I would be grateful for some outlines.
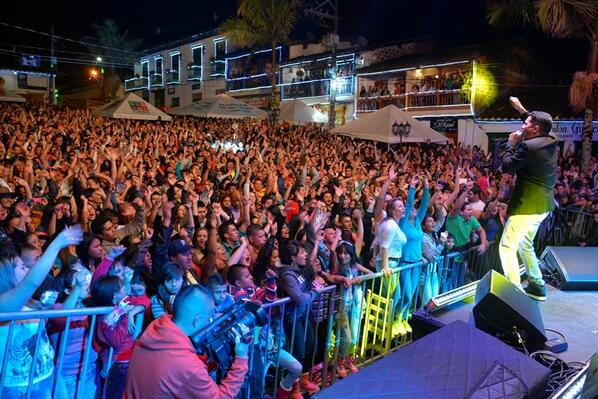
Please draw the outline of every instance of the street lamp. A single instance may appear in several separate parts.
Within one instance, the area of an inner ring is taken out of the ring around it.
[[[397,136],[397,134],[400,138],[400,143],[402,143],[403,136],[407,136],[410,132],[411,125],[407,122],[405,123],[401,122],[400,124],[395,121],[392,126],[392,131],[393,135]]]

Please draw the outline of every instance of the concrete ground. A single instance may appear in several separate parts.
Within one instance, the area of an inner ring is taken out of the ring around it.
[[[547,284],[547,301],[539,303],[545,328],[556,330],[564,334],[569,346],[568,350],[558,355],[567,362],[574,361],[585,362],[589,360],[594,353],[598,351],[598,291],[562,291]],[[466,302],[460,302],[433,313],[434,317],[447,324],[457,320],[462,320],[474,324],[472,309],[474,304]],[[547,336],[550,338],[556,335],[547,330]]]

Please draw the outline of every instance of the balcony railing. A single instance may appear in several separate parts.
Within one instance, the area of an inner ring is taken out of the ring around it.
[[[332,86],[335,90],[336,97],[345,96],[352,96],[354,93],[354,89],[353,82],[354,80],[352,76],[348,76],[346,77],[338,77],[332,81]]]
[[[454,90],[440,90],[393,95],[364,97],[359,97],[357,103],[357,113],[373,112],[386,106],[392,104],[400,108],[408,109],[419,108],[455,106],[460,106],[469,105],[471,100],[470,89],[458,89]]]
[[[225,76],[225,68],[226,64],[225,60],[213,60],[215,61],[210,61],[211,71],[209,75],[213,77],[218,76]]]
[[[178,71],[168,71],[166,75],[167,76],[166,80],[166,84],[179,84],[180,82],[180,75]]]
[[[163,75],[161,74],[155,74],[150,76],[150,84],[152,87],[157,86],[162,86],[163,84]]]
[[[125,80],[125,91],[131,91],[135,90],[146,89],[148,86],[148,78],[146,77],[136,77],[129,79]]]
[[[201,80],[202,78],[202,70],[203,70],[201,65],[192,65],[188,67],[187,72],[188,70],[188,75],[187,80],[191,81],[192,80]]]
[[[272,75],[263,73],[263,74],[248,77],[231,79],[226,82],[227,91],[232,91],[252,89],[267,88],[271,87],[272,79]],[[280,75],[278,75],[277,83],[280,83]]]
[[[319,79],[319,80],[296,82],[283,84],[281,90],[281,95],[283,99],[288,99],[312,97],[325,96],[330,96],[331,79]],[[354,93],[353,76],[336,78],[331,82],[335,89],[335,97],[348,96],[352,96]]]

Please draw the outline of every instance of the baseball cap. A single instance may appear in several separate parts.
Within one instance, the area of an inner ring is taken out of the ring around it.
[[[188,245],[186,241],[182,239],[178,239],[171,242],[168,249],[168,255],[171,257],[177,256],[175,255],[186,253],[193,249],[193,246],[189,245]]]

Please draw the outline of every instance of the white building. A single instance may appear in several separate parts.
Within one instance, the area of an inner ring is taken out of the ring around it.
[[[134,67],[135,77],[125,80],[125,91],[132,91],[159,108],[165,109],[188,105],[194,102],[225,92],[225,82],[226,56],[231,50],[228,40],[214,30],[194,35],[181,40],[145,50],[138,63]]]

